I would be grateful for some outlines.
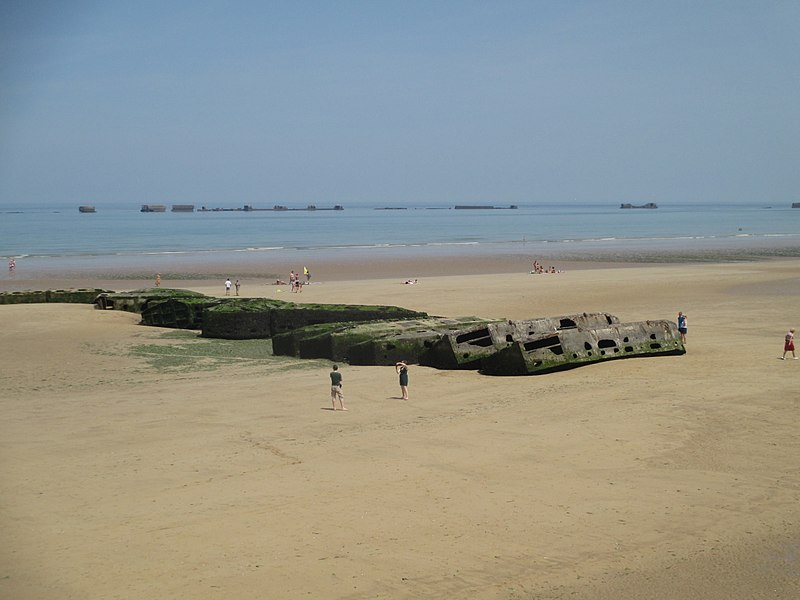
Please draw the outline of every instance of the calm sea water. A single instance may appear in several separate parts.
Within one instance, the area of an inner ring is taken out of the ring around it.
[[[200,256],[210,253],[247,253],[267,260],[280,254],[311,253],[333,256],[358,253],[367,258],[374,252],[489,252],[525,249],[532,253],[568,254],[629,252],[665,249],[687,251],[722,247],[731,250],[759,247],[782,248],[788,255],[800,255],[800,210],[787,206],[696,204],[661,205],[656,209],[619,209],[619,205],[559,204],[519,205],[517,209],[459,210],[445,206],[411,206],[399,211],[345,206],[343,210],[170,213],[141,213],[138,206],[126,208],[98,206],[95,214],[81,214],[76,206],[39,208],[0,206],[0,256],[39,266],[73,265],[80,260],[101,261],[105,264],[150,260],[160,256]]]

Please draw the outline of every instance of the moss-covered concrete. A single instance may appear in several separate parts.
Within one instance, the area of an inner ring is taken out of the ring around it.
[[[207,298],[203,294],[189,290],[165,288],[151,288],[124,292],[108,292],[97,295],[94,301],[96,308],[107,310],[123,310],[129,312],[141,313],[151,300],[165,300],[171,298]]]
[[[324,304],[293,304],[288,306],[275,308],[271,314],[271,325],[273,334],[279,334],[310,325],[335,322],[352,322],[394,320],[427,317],[426,313],[390,306],[354,305]]]
[[[225,300],[205,297],[175,297],[164,299],[150,299],[142,310],[142,324],[153,326],[183,329],[191,329],[198,330],[203,327],[204,317],[210,308],[218,306]]]
[[[0,292],[0,305],[11,304],[46,303],[61,303],[92,304],[100,293],[114,293],[107,290],[96,288],[80,288],[78,289],[52,290],[28,291]]]
[[[95,289],[16,292],[0,294],[0,304],[40,302],[94,302],[96,307],[142,313],[142,324],[179,329],[201,329],[202,337],[233,340],[272,339],[273,354],[312,359],[324,358],[359,365],[391,365],[400,360],[441,369],[480,369],[483,373],[497,375],[538,374],[604,360],[634,356],[685,353],[674,324],[663,320],[620,325],[617,317],[604,313],[589,313],[515,321],[497,319],[429,317],[426,313],[392,306],[325,304],[300,304],[270,299],[209,297],[189,290],[162,288],[152,288],[121,293]]]
[[[203,316],[202,337],[226,339],[266,339],[273,336],[272,319],[272,311],[290,304],[279,300],[263,299],[231,299],[231,301],[219,304],[208,309]]]
[[[297,304],[273,300],[262,299],[243,303],[232,303],[209,309],[204,318],[202,336],[230,339],[248,339],[273,337],[310,326],[346,322],[378,321],[419,317],[425,317],[427,314],[392,306],[351,305],[329,304]],[[295,341],[290,344],[292,352],[299,351],[299,342]],[[278,341],[281,348],[283,341]]]

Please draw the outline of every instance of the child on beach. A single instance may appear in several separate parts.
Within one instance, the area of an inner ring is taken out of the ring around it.
[[[785,360],[787,352],[791,351],[793,359],[797,360],[798,358],[795,353],[794,340],[794,335],[795,329],[791,328],[785,336],[784,343],[784,351],[781,360]]]

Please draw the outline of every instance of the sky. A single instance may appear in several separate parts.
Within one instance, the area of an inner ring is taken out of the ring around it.
[[[54,204],[137,205],[144,203],[186,203],[215,206],[444,204],[460,203],[689,202],[800,202],[800,1],[490,1],[183,1],[4,0],[0,5],[0,204],[35,206]]]

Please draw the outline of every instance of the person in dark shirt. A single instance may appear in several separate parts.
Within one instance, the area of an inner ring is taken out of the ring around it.
[[[334,364],[330,373],[331,387],[331,398],[333,410],[336,411],[336,402],[338,398],[340,410],[346,411],[347,409],[344,405],[344,399],[342,389],[342,375],[338,370],[338,366]]]
[[[396,363],[396,371],[399,375],[399,382],[401,390],[403,400],[408,400],[408,364],[404,361],[400,361]]]

